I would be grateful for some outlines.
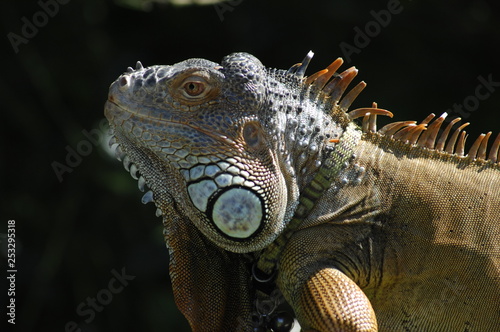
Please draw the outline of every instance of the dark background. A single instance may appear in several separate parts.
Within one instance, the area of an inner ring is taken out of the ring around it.
[[[137,184],[114,158],[109,157],[102,147],[87,143],[88,153],[59,180],[52,166],[55,161],[65,165],[68,149],[75,149],[88,141],[83,131],[98,131],[109,84],[139,59],[144,65],[170,64],[192,57],[203,57],[215,61],[234,51],[244,51],[254,54],[268,67],[286,68],[302,59],[310,49],[316,53],[308,73],[322,69],[342,53],[339,46],[342,42],[355,46],[355,27],[364,30],[366,24],[375,19],[370,12],[387,9],[388,1],[259,1],[247,0],[228,3],[230,10],[209,6],[178,6],[153,4],[149,11],[112,1],[92,0],[74,0],[59,6],[58,10],[16,53],[7,36],[10,31],[22,37],[23,16],[30,21],[41,8],[37,1],[3,0],[0,12],[2,28],[0,87],[1,130],[0,153],[0,230],[1,236],[0,325],[6,322],[5,308],[7,296],[5,235],[8,219],[16,220],[16,331],[64,331],[67,321],[74,321],[85,331],[187,331],[187,324],[173,303],[168,272],[168,253],[164,246],[160,219],[155,217],[154,205],[142,206]],[[401,1],[402,10],[349,62],[360,69],[359,77],[369,84],[353,107],[370,106],[372,101],[394,112],[396,120],[422,120],[429,112],[441,113],[475,93],[479,75],[500,83],[500,12],[493,8],[495,1],[454,1],[452,5],[434,1]],[[88,323],[75,311],[79,304],[107,289],[113,270],[120,271],[136,277]],[[468,147],[481,131],[499,132],[500,91],[494,91],[466,120],[472,122]]]

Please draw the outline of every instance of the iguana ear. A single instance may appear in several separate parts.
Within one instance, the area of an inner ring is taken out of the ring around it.
[[[193,332],[212,331],[245,331],[249,329],[251,322],[250,315],[251,305],[249,292],[250,274],[247,264],[235,254],[223,250],[213,244],[202,235],[191,222],[175,214],[164,214],[165,238],[170,251],[170,272],[175,300],[178,307],[187,319]]]

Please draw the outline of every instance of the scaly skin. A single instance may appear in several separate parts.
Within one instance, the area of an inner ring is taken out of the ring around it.
[[[154,202],[163,218],[166,242],[171,254],[170,269],[176,302],[194,331],[253,331],[254,299],[267,298],[255,281],[262,271],[276,276],[265,286],[280,289],[304,331],[500,331],[500,134],[486,154],[487,138],[480,137],[465,157],[463,152],[464,136],[448,138],[438,132],[444,116],[430,123],[426,132],[422,134],[431,118],[416,126],[410,123],[392,124],[376,131],[376,114],[392,115],[375,107],[346,112],[355,97],[365,87],[362,82],[343,98],[344,90],[358,72],[353,68],[334,75],[342,60],[337,60],[325,70],[305,78],[304,73],[312,54],[288,71],[267,69],[254,57],[245,53],[235,53],[224,58],[220,64],[201,59],[191,59],[174,65],[130,68],[112,84],[105,110],[117,144],[117,154],[134,176],[140,171],[139,187],[149,186],[142,202]],[[350,124],[357,117],[363,117],[362,128]],[[276,323],[277,319],[271,315],[259,318]]]

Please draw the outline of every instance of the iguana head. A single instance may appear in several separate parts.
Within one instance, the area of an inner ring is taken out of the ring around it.
[[[328,75],[321,74],[306,80],[303,76],[312,53],[308,54],[304,62],[293,67],[288,71],[267,69],[254,56],[244,53],[235,53],[225,57],[220,64],[202,59],[191,59],[169,66],[155,66],[144,68],[139,62],[136,69],[130,68],[111,85],[105,112],[120,148],[118,153],[135,177],[138,168],[140,188],[146,184],[153,191],[144,196],[145,202],[154,200],[158,208],[165,214],[165,204],[174,204],[178,214],[192,221],[203,234],[218,246],[234,252],[247,252],[259,250],[271,243],[284,228],[292,216],[300,190],[308,181],[321,164],[324,148],[329,141],[339,137],[349,119],[340,108],[346,109],[364,85],[338,106],[339,100],[347,85],[358,72],[353,68],[336,77],[325,86],[340,64],[338,59]]]

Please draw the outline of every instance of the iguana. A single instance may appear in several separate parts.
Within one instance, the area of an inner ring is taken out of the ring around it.
[[[141,190],[149,189],[143,197],[143,203],[154,202],[165,226],[164,234],[170,254],[170,271],[176,303],[194,331],[289,331],[292,315],[276,308],[283,296],[304,331],[500,331],[500,134],[487,149],[491,133],[479,135],[466,154],[464,124],[459,126],[457,118],[446,124],[446,113],[436,118],[433,113],[420,123],[412,121],[393,122],[377,130],[377,115],[393,115],[375,104],[370,107],[348,110],[366,84],[362,81],[346,94],[346,88],[358,73],[354,67],[337,74],[343,60],[339,58],[325,69],[307,77],[305,73],[312,56],[311,51],[303,61],[287,70],[268,69],[255,57],[246,53],[233,53],[223,58],[220,64],[202,59],[191,59],[169,66],[131,67],[111,85],[105,113],[113,133],[111,143],[125,167],[138,182]]]

